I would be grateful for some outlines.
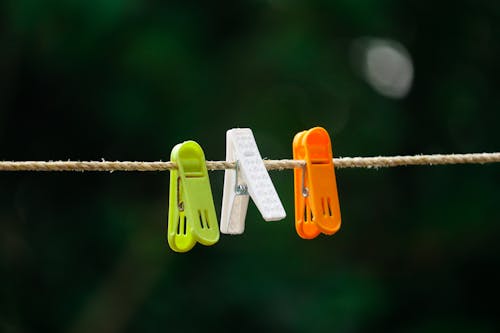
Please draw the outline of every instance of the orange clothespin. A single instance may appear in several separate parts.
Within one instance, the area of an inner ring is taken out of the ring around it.
[[[310,239],[314,238],[321,233],[331,235],[339,230],[341,223],[341,217],[333,161],[331,143],[330,138],[327,131],[319,126],[306,131],[300,132],[294,137],[293,144],[293,158],[297,160],[306,160],[306,165],[302,168],[298,168],[294,169],[294,179],[296,230],[300,237],[306,239]]]

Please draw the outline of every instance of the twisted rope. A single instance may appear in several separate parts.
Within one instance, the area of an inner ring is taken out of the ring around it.
[[[336,169],[345,168],[376,168],[419,165],[427,165],[472,164],[500,163],[500,152],[490,153],[450,154],[418,155],[406,156],[351,157],[334,158],[334,164]],[[176,163],[168,161],[167,162],[159,161],[152,162],[134,161],[106,161],[0,161],[0,171],[103,171],[107,172],[122,171],[162,171],[171,170],[176,168]],[[284,159],[282,160],[264,160],[267,170],[282,170],[298,168],[305,165],[305,161],[297,160]],[[221,170],[235,168],[235,162],[217,161],[206,161],[208,170]]]

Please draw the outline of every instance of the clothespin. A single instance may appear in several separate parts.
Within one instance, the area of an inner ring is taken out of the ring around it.
[[[294,169],[294,179],[296,230],[300,237],[306,239],[310,239],[314,238],[321,233],[332,235],[340,228],[341,222],[340,208],[338,198],[330,138],[327,131],[319,126],[306,131],[300,132],[294,137],[293,144],[293,157],[297,160],[306,160],[306,165],[302,168],[298,168]]]
[[[222,209],[220,229],[222,233],[231,234],[242,234],[245,227],[245,219],[248,206],[249,197],[252,198],[263,217],[267,221],[273,221],[280,220],[286,217],[286,213],[280,200],[265,166],[256,144],[252,131],[248,128],[228,129],[226,136],[226,161],[236,162],[236,169],[226,169],[225,174]]]
[[[198,242],[204,245],[213,245],[219,240],[219,229],[204,154],[199,144],[193,141],[187,141],[175,146],[171,153],[171,160],[177,164],[178,169],[171,171],[168,228],[168,243],[173,250],[179,252],[187,252]]]

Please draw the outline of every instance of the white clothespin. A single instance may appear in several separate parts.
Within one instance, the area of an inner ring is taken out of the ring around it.
[[[256,205],[263,217],[267,221],[275,221],[280,220],[286,217],[286,213],[276,191],[264,164],[258,149],[251,129],[247,128],[228,129],[226,137],[226,161],[232,162],[236,162],[236,168],[225,170],[224,187],[221,218],[220,223],[220,232],[227,234],[242,234],[245,227],[245,219],[248,206],[249,196],[251,196]]]

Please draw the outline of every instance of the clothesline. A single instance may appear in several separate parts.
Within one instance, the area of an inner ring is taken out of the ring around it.
[[[359,157],[342,157],[333,159],[334,164],[336,169],[345,168],[379,168],[403,166],[425,165],[429,166],[457,164],[477,164],[500,163],[500,152],[488,153],[448,154],[393,156]],[[174,162],[166,161],[155,161],[151,162],[141,161],[110,161],[103,160],[99,161],[0,161],[0,171],[37,171],[41,172],[58,171],[72,171],[76,172],[91,171],[111,172],[118,171],[137,171],[141,172],[150,171],[165,171],[178,168]],[[304,166],[306,162],[299,160],[283,159],[281,160],[264,160],[264,164],[268,170],[282,170],[298,168]],[[207,170],[222,170],[235,168],[235,162],[219,161],[206,161]]]

